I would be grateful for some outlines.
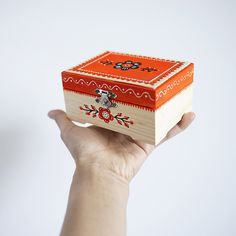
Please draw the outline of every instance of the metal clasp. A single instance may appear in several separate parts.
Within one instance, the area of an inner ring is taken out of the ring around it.
[[[95,92],[100,95],[102,96],[100,97],[95,99],[96,102],[99,103],[107,108],[114,107],[118,106],[117,105],[117,104],[112,101],[109,100],[117,97],[117,95],[116,94],[109,91],[104,90],[100,89],[96,89]]]

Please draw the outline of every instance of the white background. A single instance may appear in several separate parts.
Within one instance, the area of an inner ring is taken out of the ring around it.
[[[73,161],[60,139],[57,127],[46,115],[48,110],[55,108],[64,108],[64,103],[60,75],[61,71],[106,50],[111,50],[165,58],[191,61],[195,63],[195,81],[194,110],[197,115],[195,122],[187,131],[155,150],[132,183],[128,211],[128,235],[169,236],[232,236],[236,234],[236,192],[236,188],[235,110],[236,92],[235,61],[236,1],[180,1],[132,1],[113,0],[105,1],[18,1],[0,0],[0,159],[0,236],[51,236],[58,235],[63,220],[71,178],[74,167]]]

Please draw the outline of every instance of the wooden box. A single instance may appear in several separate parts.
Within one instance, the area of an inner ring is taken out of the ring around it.
[[[77,66],[62,72],[62,77],[66,109],[67,114],[70,119],[84,123],[89,123],[128,135],[137,140],[141,140],[151,144],[158,144],[164,138],[167,133],[181,118],[183,114],[191,110],[192,98],[193,64],[191,63],[141,56],[127,54],[108,51]]]

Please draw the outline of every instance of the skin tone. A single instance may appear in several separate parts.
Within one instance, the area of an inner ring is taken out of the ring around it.
[[[69,120],[64,112],[60,110],[53,110],[48,113],[49,117],[56,121],[61,133],[61,137],[71,154],[75,162],[76,166],[71,186],[66,214],[60,236],[126,236],[126,213],[130,182],[137,173],[148,156],[155,148],[155,146],[139,141],[133,140],[131,137],[95,126],[91,126],[87,128],[77,126]],[[176,135],[188,127],[195,117],[194,113],[190,112],[185,114],[179,123],[171,129],[159,145],[169,139]]]

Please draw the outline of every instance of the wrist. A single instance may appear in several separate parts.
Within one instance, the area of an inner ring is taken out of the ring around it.
[[[125,235],[126,226],[126,215],[129,187],[128,183],[114,176],[110,173],[96,166],[86,167],[77,166],[74,175],[70,191],[68,207],[68,213],[67,218],[70,219],[73,217],[76,221],[67,220],[67,222],[64,227],[72,232],[82,232],[77,235],[86,233],[86,235],[114,235],[114,231],[118,235]],[[65,232],[60,235],[67,235]]]
[[[72,190],[76,196],[79,190],[84,191],[88,191],[96,195],[96,194],[100,195],[103,194],[107,197],[113,198],[116,201],[122,201],[126,202],[128,198],[129,190],[129,185],[128,181],[124,180],[122,177],[118,176],[111,171],[107,170],[104,168],[94,164],[90,166],[78,166],[78,164],[74,173],[72,184]]]
[[[120,163],[115,161],[111,161],[111,157],[109,156],[101,158],[97,156],[88,156],[86,157],[78,158],[76,162],[76,169],[75,173],[78,177],[78,173],[81,177],[81,179],[89,179],[93,180],[93,178],[98,179],[102,179],[106,180],[110,182],[114,182],[114,184],[119,183],[125,185],[129,185],[129,181],[130,182],[125,174],[124,168],[120,167]]]

